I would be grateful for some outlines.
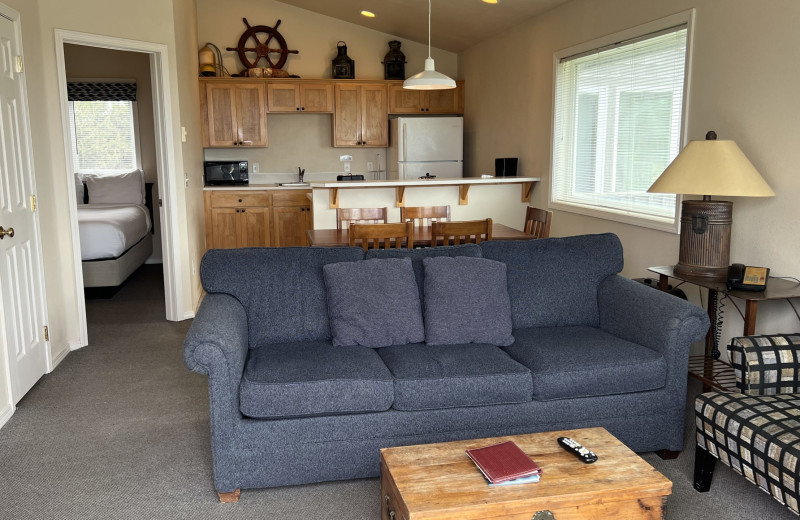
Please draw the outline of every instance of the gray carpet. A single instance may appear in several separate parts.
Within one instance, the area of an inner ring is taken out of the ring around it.
[[[90,345],[69,355],[53,373],[45,376],[21,401],[15,414],[0,432],[0,519],[160,519],[247,518],[280,519],[330,518],[359,520],[379,518],[379,480],[370,479],[261,490],[244,490],[238,504],[218,503],[211,477],[206,378],[187,371],[181,360],[181,344],[190,322],[166,323],[160,267],[144,265],[112,299],[87,301]],[[668,519],[711,518],[741,519],[798,518],[762,491],[720,463],[710,493],[700,494],[692,490],[693,446],[693,414],[687,413],[687,447],[677,460],[663,461],[653,454],[644,454],[645,459],[672,480],[674,487],[668,505]],[[690,396],[699,391],[699,385],[690,382]]]

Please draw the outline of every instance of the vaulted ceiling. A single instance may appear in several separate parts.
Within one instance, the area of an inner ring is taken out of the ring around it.
[[[498,0],[497,4],[490,5],[480,0],[431,0],[431,46],[445,50],[459,52],[517,25],[527,19],[549,10],[570,0]],[[283,3],[349,22],[402,38],[422,43],[428,43],[428,0],[277,0]],[[360,14],[363,9],[375,14],[375,18],[368,18]]]

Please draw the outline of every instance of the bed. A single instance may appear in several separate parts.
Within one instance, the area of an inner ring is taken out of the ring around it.
[[[151,183],[145,184],[140,170],[120,175],[81,176],[78,197],[79,204],[77,209],[84,285],[85,289],[108,288],[118,288],[153,252],[153,237]]]

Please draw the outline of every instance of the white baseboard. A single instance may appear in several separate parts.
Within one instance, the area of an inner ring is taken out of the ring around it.
[[[15,410],[14,405],[10,403],[6,403],[6,404],[0,412],[0,429],[9,421],[13,414]]]
[[[53,355],[53,350],[51,347],[50,352],[51,357],[50,360],[50,369],[47,374],[55,370],[59,363],[61,363],[67,355],[75,349],[74,345],[78,343],[69,343],[66,347],[61,349],[56,355]]]

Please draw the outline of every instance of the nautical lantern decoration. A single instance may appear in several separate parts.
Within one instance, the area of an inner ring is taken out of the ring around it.
[[[393,40],[388,43],[390,49],[385,56],[383,61],[385,72],[385,80],[405,80],[405,65],[406,61],[403,53],[400,49],[401,41]]]
[[[354,69],[355,65],[353,60],[347,56],[347,47],[345,41],[339,41],[337,44],[338,55],[332,60],[332,75],[333,79],[355,79],[355,74]]]
[[[214,52],[211,47],[212,44],[207,44],[200,49],[199,54],[199,71],[201,76],[216,76],[216,60]]]

